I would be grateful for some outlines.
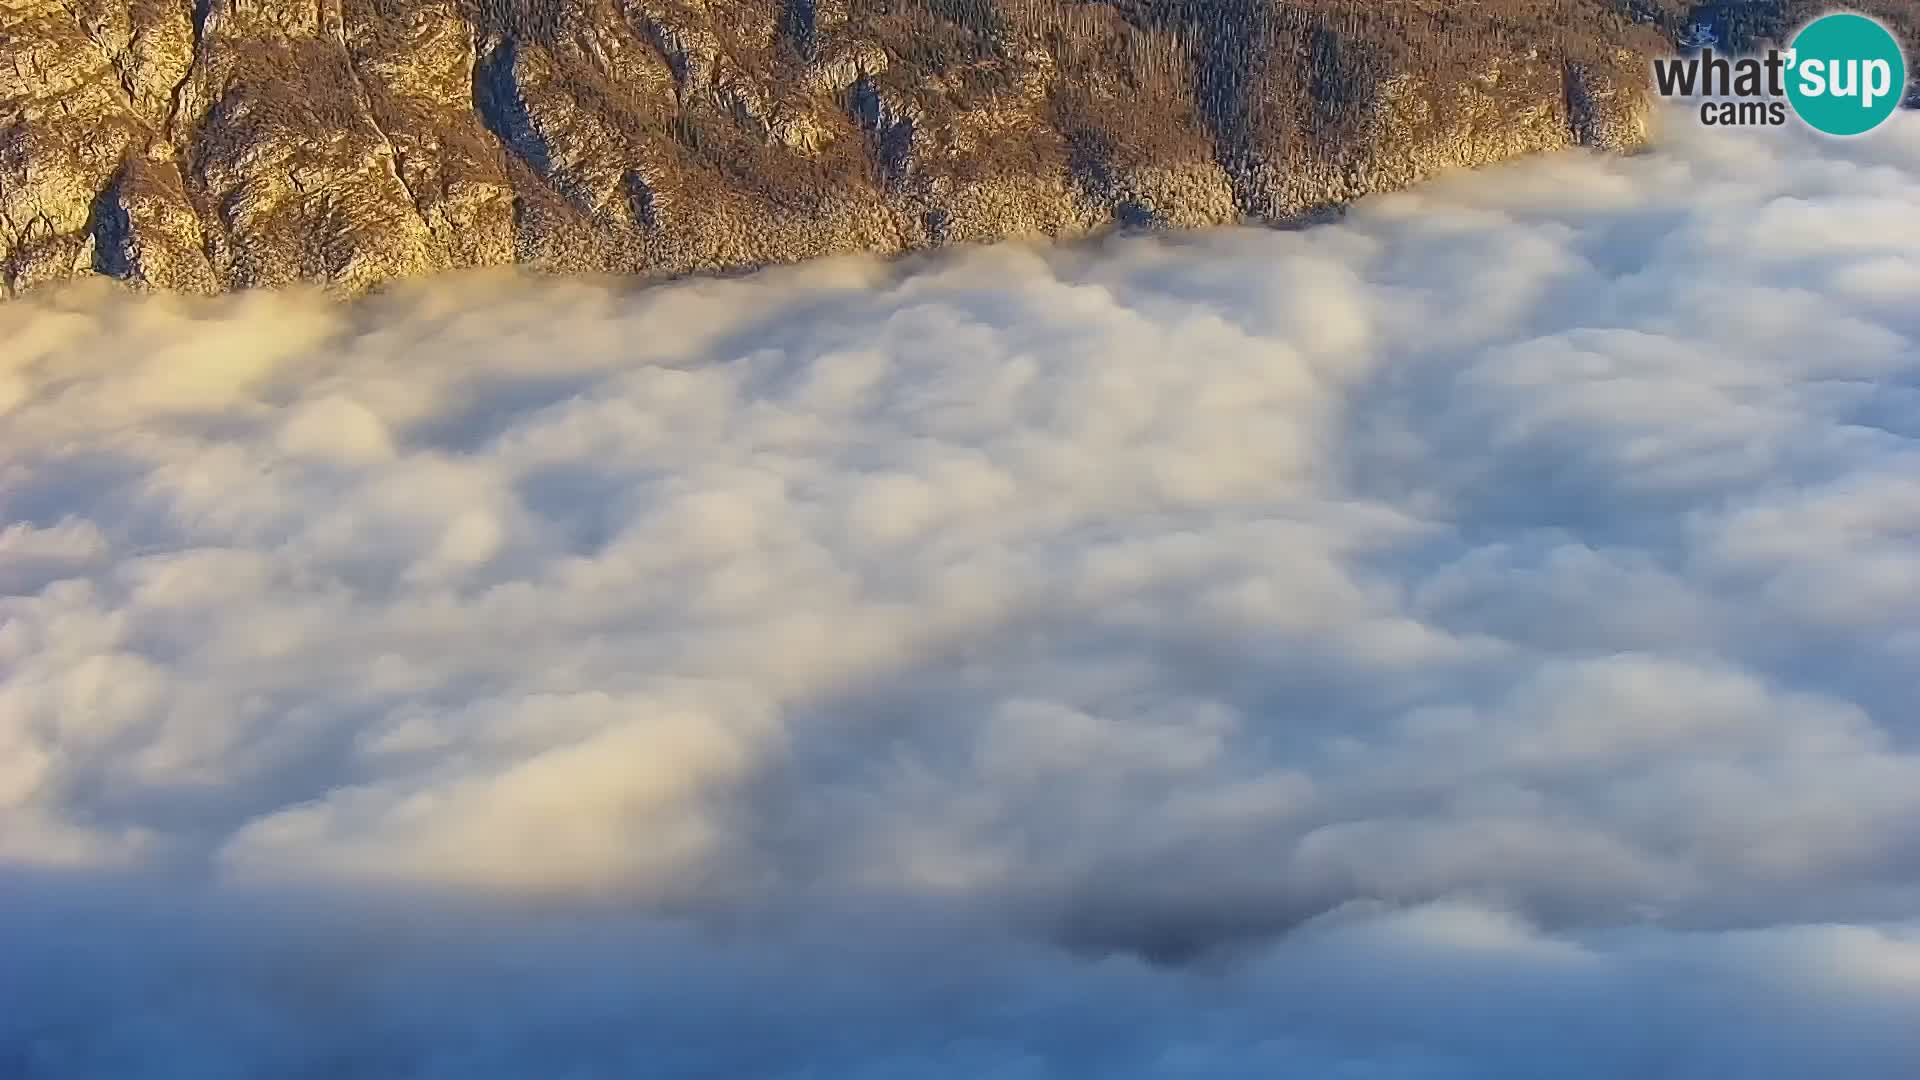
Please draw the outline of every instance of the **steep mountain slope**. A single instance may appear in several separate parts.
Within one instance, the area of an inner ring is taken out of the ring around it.
[[[551,270],[668,274],[740,267],[855,249],[891,251],[1020,233],[1071,234],[1117,223],[1189,226],[1252,217],[1290,219],[1433,172],[1573,144],[1623,148],[1644,136],[1646,64],[1688,13],[1647,0],[370,0],[0,0],[0,280],[8,293],[92,271],[148,286],[201,291],[313,281],[350,293],[388,279],[455,267],[518,263]]]

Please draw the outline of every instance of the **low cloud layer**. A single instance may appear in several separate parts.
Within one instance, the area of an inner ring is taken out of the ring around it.
[[[958,251],[893,264],[861,259],[661,287],[470,275],[344,305],[284,294],[190,302],[79,290],[0,306],[0,1037],[0,1077],[1326,1077],[1915,1076],[1920,1065],[1920,715],[1920,123],[1864,138],[1675,129],[1648,156],[1544,158],[1363,202],[1340,225]]]

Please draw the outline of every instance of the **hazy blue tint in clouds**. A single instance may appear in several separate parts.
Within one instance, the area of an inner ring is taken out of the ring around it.
[[[1232,231],[1056,250],[998,247],[889,266],[861,259],[637,292],[578,282],[458,277],[344,307],[273,295],[199,305],[80,292],[0,308],[0,1077],[258,1077],[1909,1077],[1920,1071],[1920,716],[1920,127],[1851,142],[1680,130],[1653,156],[1540,160],[1363,203],[1343,225],[1300,232]]]

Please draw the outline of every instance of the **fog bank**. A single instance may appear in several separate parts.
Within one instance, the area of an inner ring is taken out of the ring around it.
[[[1362,202],[1338,225],[951,251],[893,263],[858,258],[660,287],[478,275],[424,282],[345,306],[285,293],[190,301],[80,289],[0,305],[0,1045],[0,1077],[110,1077],[1911,1077],[1920,1065],[1920,715],[1920,119],[1857,140],[1673,126],[1650,155],[1534,159]]]

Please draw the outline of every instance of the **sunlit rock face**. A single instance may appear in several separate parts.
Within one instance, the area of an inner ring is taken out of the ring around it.
[[[1645,61],[1684,28],[1682,8],[1607,0],[1461,6],[1265,0],[482,0],[5,0],[0,5],[0,284],[9,295],[51,281],[99,272],[141,286],[201,292],[312,281],[349,294],[386,280],[460,267],[523,264],[547,270],[676,275],[863,250],[890,252],[1021,234],[1070,235],[1114,226],[1189,227],[1253,218],[1290,220],[1442,170],[1570,145],[1629,146],[1645,137]]]

